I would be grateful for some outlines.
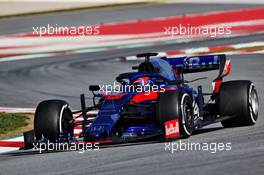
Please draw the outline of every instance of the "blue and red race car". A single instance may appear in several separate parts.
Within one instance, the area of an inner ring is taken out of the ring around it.
[[[31,133],[31,139],[25,137],[25,143],[46,141],[57,142],[63,141],[68,142],[76,140],[74,136],[74,127],[81,126],[82,130],[81,136],[84,142],[98,142],[109,141],[115,143],[121,143],[150,140],[154,139],[165,140],[169,140],[180,137],[189,137],[195,130],[216,122],[221,122],[224,127],[232,127],[254,125],[258,117],[258,99],[257,92],[253,83],[247,80],[240,80],[223,82],[223,77],[227,76],[230,72],[230,60],[226,59],[226,55],[213,55],[169,58],[163,57],[158,57],[156,53],[143,53],[136,56],[146,58],[143,62],[137,66],[133,67],[134,72],[123,73],[116,77],[116,81],[120,83],[119,88],[117,92],[107,93],[98,85],[92,85],[89,88],[93,95],[93,106],[86,107],[84,94],[81,95],[81,110],[72,112],[67,102],[60,100],[47,100],[40,103],[36,110],[34,124],[33,138]],[[184,75],[188,73],[193,73],[213,70],[219,70],[219,75],[213,80],[213,92],[209,93],[204,93],[201,85],[195,88],[189,86],[190,81],[184,80]],[[88,112],[96,109],[98,113],[91,117]],[[204,96],[211,98],[207,104],[205,101]],[[83,121],[77,121],[77,117],[83,117]],[[81,114],[76,117],[72,117],[77,113]]]

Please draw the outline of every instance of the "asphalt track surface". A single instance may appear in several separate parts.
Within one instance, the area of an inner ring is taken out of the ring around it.
[[[40,154],[30,151],[23,151],[0,155],[0,174],[126,174],[220,174],[263,174],[264,148],[263,116],[264,76],[264,56],[260,54],[253,55],[242,55],[230,56],[232,64],[232,74],[225,80],[248,79],[254,82],[258,91],[260,106],[259,118],[256,125],[252,127],[246,127],[223,129],[219,123],[197,132],[187,140],[181,140],[181,142],[216,143],[232,143],[232,149],[228,151],[221,151],[214,154],[209,151],[175,151],[173,154],[165,150],[165,143],[142,144],[127,146],[103,148],[98,151],[88,151],[82,154],[75,152],[57,152]],[[79,94],[83,92],[88,94],[88,84],[99,84],[113,83],[113,78],[120,73],[130,71],[132,66],[138,62],[122,62],[112,59],[120,56],[133,55],[138,52],[149,51],[159,51],[184,48],[238,43],[243,42],[264,40],[263,34],[254,36],[181,44],[167,45],[148,48],[129,49],[85,54],[72,55],[33,60],[29,60],[0,63],[0,106],[34,107],[39,101],[52,98],[59,98],[67,100],[76,109],[79,105]],[[76,18],[87,14],[97,16],[99,20],[112,21],[131,19],[142,17],[171,16],[185,13],[218,10],[229,8],[245,8],[250,6],[226,5],[189,5],[150,5],[134,8],[137,10],[134,14],[133,7],[123,8],[115,12],[110,9],[103,10],[107,17],[99,16],[98,11],[88,12],[83,11],[72,14],[47,15],[34,17],[35,21],[27,19],[32,17],[21,18],[15,24],[16,19],[0,20],[1,34],[23,31],[27,29],[26,24],[45,23],[52,21],[56,23],[56,17],[68,24],[84,24],[84,19]],[[203,73],[198,76],[208,76],[208,80],[197,82],[191,85],[204,84],[204,91],[211,91],[210,81],[217,73]],[[194,79],[199,75],[187,76],[187,79]],[[12,30],[16,24],[22,26]],[[6,29],[1,28],[5,22]],[[124,14],[116,17],[116,13]],[[94,19],[94,23],[99,22]]]

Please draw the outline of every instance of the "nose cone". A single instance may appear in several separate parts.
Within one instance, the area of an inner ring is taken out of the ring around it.
[[[88,141],[99,141],[103,140],[108,139],[112,136],[112,133],[115,133],[115,126],[120,117],[120,112],[122,108],[123,105],[129,100],[130,96],[129,95],[125,95],[121,95],[109,96],[104,102],[100,108],[100,110],[98,113],[96,118],[89,128],[85,131],[85,140]]]

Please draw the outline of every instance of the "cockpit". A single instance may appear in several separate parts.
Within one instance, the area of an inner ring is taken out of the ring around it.
[[[145,73],[154,74],[158,74],[167,79],[168,80],[175,80],[176,78],[176,77],[171,66],[167,61],[160,58],[152,58],[149,62],[145,62],[141,63],[138,67],[138,72]]]

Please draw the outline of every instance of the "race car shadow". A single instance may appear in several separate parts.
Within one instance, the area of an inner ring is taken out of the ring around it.
[[[18,150],[20,151],[11,152],[3,153],[0,155],[7,156],[28,156],[37,155],[46,154],[55,153],[68,152],[66,151],[47,151],[40,153],[39,151],[31,150]]]
[[[213,127],[211,128],[203,128],[196,130],[191,134],[193,135],[197,135],[205,133],[212,132],[222,129],[224,129],[224,127]]]
[[[154,140],[142,141],[125,143],[121,143],[108,145],[104,145],[100,146],[100,149],[104,149],[116,147],[132,146],[141,145],[152,144],[166,142],[168,141],[157,139]],[[44,154],[49,154],[53,153],[53,154],[57,153],[68,152],[73,152],[71,151],[45,151],[41,153],[38,152],[40,151],[30,150],[20,150],[20,151],[4,153],[0,155],[13,156],[28,156]],[[225,129],[222,127],[214,127],[210,128],[205,128],[199,129],[195,131],[194,131],[192,135],[197,135],[205,133],[212,132],[222,129]],[[181,139],[180,137],[179,139]]]
[[[60,153],[73,152],[78,152],[78,150],[70,151],[71,150],[65,151],[57,151],[59,150],[53,151],[44,151],[40,153],[39,151],[33,150],[19,150],[19,151],[3,153],[0,155],[12,157],[28,156],[39,155],[52,154]],[[122,147],[129,146],[142,145],[158,143],[163,142],[159,140],[154,140],[152,141],[144,141],[146,142],[140,141],[138,142],[120,143],[108,145],[102,145],[101,144],[100,149],[104,149],[116,147]]]

